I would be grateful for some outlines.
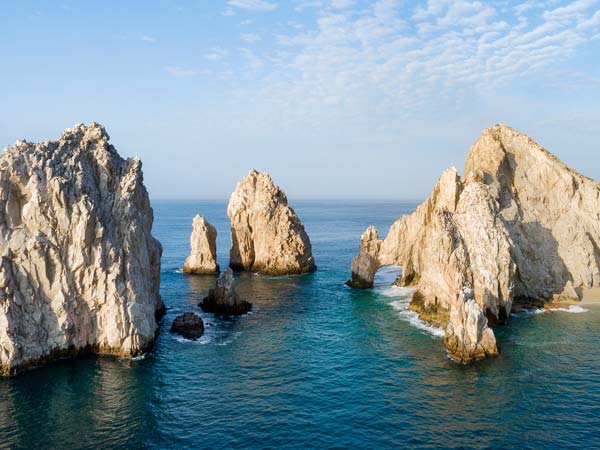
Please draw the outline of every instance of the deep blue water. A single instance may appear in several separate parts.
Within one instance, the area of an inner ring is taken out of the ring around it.
[[[107,357],[91,357],[58,363],[14,378],[0,380],[0,448],[205,448],[209,449],[384,448],[600,448],[600,309],[578,314],[563,312],[515,317],[509,326],[496,330],[502,354],[497,358],[462,367],[446,359],[441,339],[410,323],[401,290],[380,287],[370,291],[355,291],[343,286],[362,231],[373,222],[383,235],[394,219],[414,209],[415,205],[389,202],[303,201],[293,202],[311,238],[319,271],[309,276],[271,278],[244,274],[238,278],[238,291],[255,305],[254,313],[232,321],[217,320],[196,308],[215,278],[187,276],[177,271],[188,253],[192,216],[200,212],[218,227],[219,264],[226,268],[230,241],[224,202],[155,202],[155,235],[163,244],[161,295],[170,309],[163,321],[154,353],[136,361]],[[181,340],[167,332],[175,315],[191,309],[201,314],[207,324],[207,333],[198,343]],[[380,283],[391,274],[382,273]]]

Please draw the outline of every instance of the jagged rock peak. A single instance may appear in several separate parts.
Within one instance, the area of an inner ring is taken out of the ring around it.
[[[286,195],[272,180],[267,172],[259,173],[253,168],[244,179],[239,182],[229,201],[227,212],[231,222],[232,244],[230,255],[230,267],[236,270],[244,270],[271,275],[302,274],[316,270],[310,240],[294,210],[288,205]]]
[[[425,317],[446,323],[446,345],[451,356],[463,363],[496,353],[488,324],[507,323],[513,305],[579,300],[600,284],[600,185],[570,168],[527,136],[505,125],[498,125],[484,130],[469,152],[463,180],[454,168],[445,171],[428,199],[411,214],[403,217],[394,223],[385,239],[379,241],[370,230],[362,236],[359,254],[352,263],[352,286],[371,287],[377,267],[388,264],[400,265],[404,271],[397,284],[415,287],[417,292],[410,307]]]
[[[215,274],[219,272],[219,266],[216,261],[217,256],[216,251],[216,246],[217,232],[216,228],[205,219],[204,216],[196,215],[193,220],[192,227],[192,232],[190,238],[190,244],[191,250],[190,254],[186,259],[183,268],[183,273],[196,274]]]
[[[90,352],[135,356],[151,348],[157,329],[156,316],[163,308],[159,293],[161,245],[151,234],[153,214],[145,187],[139,159],[122,159],[108,141],[108,135],[102,126],[94,123],[87,126],[79,125],[64,131],[59,140],[34,143],[19,141],[0,156],[0,373],[9,375],[56,358]]]

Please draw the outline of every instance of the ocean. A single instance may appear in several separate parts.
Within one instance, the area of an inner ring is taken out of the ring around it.
[[[153,233],[163,244],[161,295],[169,310],[161,322],[161,331],[153,352],[135,360],[93,356],[56,363],[11,379],[0,379],[0,448],[30,449],[41,448],[66,449],[99,448],[303,449],[492,448],[600,448],[600,309],[594,306],[574,307],[564,311],[523,314],[512,317],[510,325],[495,329],[501,355],[465,367],[448,360],[442,342],[443,331],[427,326],[406,310],[409,292],[389,286],[398,271],[394,268],[382,268],[373,290],[353,290],[345,286],[362,231],[371,223],[377,226],[382,237],[395,219],[414,210],[416,204],[384,201],[291,201],[310,236],[318,269],[313,275],[287,277],[269,277],[247,274],[237,275],[237,291],[255,305],[251,314],[232,320],[218,320],[196,307],[216,278],[211,276],[188,276],[179,271],[188,253],[192,216],[203,213],[218,229],[218,256],[221,267],[227,267],[230,240],[225,201],[153,201],[155,220]],[[201,339],[191,343],[168,332],[174,316],[192,310],[203,316],[207,331]]]

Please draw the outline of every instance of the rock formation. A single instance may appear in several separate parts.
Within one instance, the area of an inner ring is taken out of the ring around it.
[[[188,312],[175,318],[172,324],[170,332],[179,334],[187,339],[195,340],[201,337],[204,332],[204,324],[202,318],[193,312]]]
[[[215,227],[211,224],[202,216],[196,215],[193,220],[192,231],[190,238],[191,253],[186,259],[182,270],[184,273],[193,274],[215,274],[219,272],[219,266],[216,261],[216,244],[217,232]]]
[[[143,180],[140,159],[123,160],[109,141],[109,137],[102,126],[93,123],[87,126],[79,125],[65,131],[58,141],[37,144],[20,141],[0,155],[0,374],[9,375],[60,357],[89,352],[127,356],[139,355],[151,348],[157,331],[156,315],[163,307],[159,294],[161,245],[151,234],[153,214]]]
[[[302,274],[314,271],[316,268],[312,254],[311,244],[302,224],[292,208],[288,206],[286,197],[283,191],[275,185],[269,175],[252,170],[238,185],[229,202],[227,212],[231,222],[232,244],[230,255],[230,267],[236,270],[244,270],[271,275]]]
[[[240,298],[234,288],[234,279],[232,270],[228,268],[225,272],[220,275],[216,282],[215,286],[209,290],[209,295],[198,305],[206,312],[213,313],[218,316],[231,316],[242,315],[248,312],[252,309],[252,304]]]
[[[403,267],[403,273],[397,284],[417,288],[410,307],[430,321],[446,325],[446,345],[450,355],[462,363],[497,353],[494,335],[487,325],[507,323],[513,302],[522,304],[580,299],[587,290],[600,285],[600,185],[570,169],[526,136],[504,125],[498,125],[484,131],[469,153],[463,180],[453,167],[442,175],[429,198],[413,213],[394,222],[385,240],[379,240],[376,228],[371,227],[362,235],[359,255],[353,260],[351,287],[371,287],[375,273],[380,266],[393,264]]]

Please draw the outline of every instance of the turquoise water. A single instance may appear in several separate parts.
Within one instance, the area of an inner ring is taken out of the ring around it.
[[[379,273],[378,287],[372,291],[353,291],[343,285],[361,233],[372,222],[384,233],[394,219],[414,209],[414,204],[379,202],[293,202],[312,240],[318,271],[308,276],[270,278],[245,274],[238,279],[238,290],[256,306],[252,314],[232,321],[217,320],[195,307],[215,278],[187,276],[177,271],[187,254],[193,214],[202,213],[219,228],[219,263],[226,268],[229,244],[226,202],[155,202],[155,235],[164,245],[161,295],[170,309],[163,321],[154,353],[135,361],[100,356],[60,362],[13,379],[0,379],[0,448],[205,448],[209,449],[326,448],[600,448],[600,309],[576,314],[561,312],[514,317],[510,326],[497,330],[502,356],[465,367],[450,362],[445,356],[441,339],[431,330],[422,329],[403,309],[406,303],[402,290],[382,286],[394,273]],[[190,309],[202,314],[207,324],[207,334],[198,342],[183,341],[167,332],[173,317]]]

